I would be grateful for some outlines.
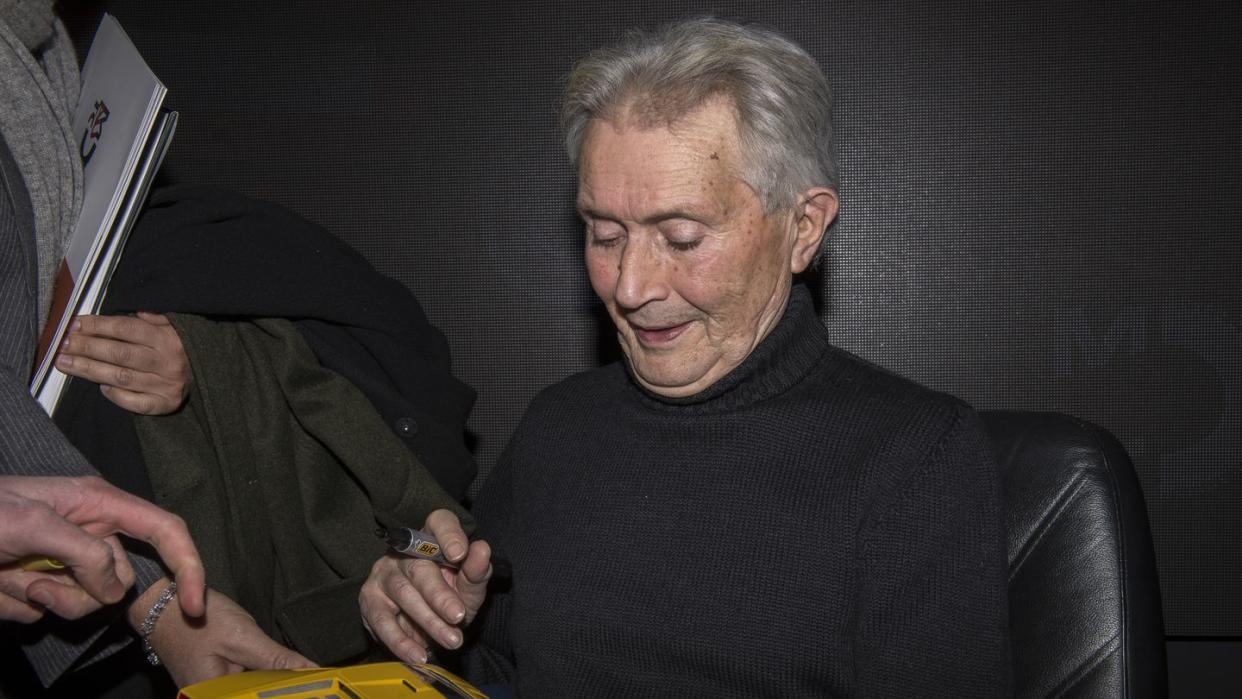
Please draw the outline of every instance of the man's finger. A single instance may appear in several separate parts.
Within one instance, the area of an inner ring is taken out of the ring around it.
[[[146,415],[167,414],[176,410],[185,400],[192,378],[183,344],[167,317],[143,312],[138,317],[122,316],[82,316],[75,320],[76,331],[68,333],[61,345],[56,360],[57,367],[66,374],[100,384],[109,400],[128,411]]]
[[[95,336],[82,333],[68,333],[59,347],[58,366],[73,369],[76,373],[85,374],[84,378],[111,378],[106,372],[121,367],[140,373],[157,372],[160,355],[154,347],[128,340]]]
[[[39,620],[44,615],[44,611],[39,607],[24,602],[6,594],[0,593],[0,621],[13,621],[21,623],[32,623]]]
[[[83,315],[77,317],[70,329],[71,333],[79,333],[83,335],[116,340],[126,343],[148,347],[155,347],[160,337],[160,329],[146,319],[123,315]]]
[[[464,577],[458,584],[459,594],[465,594],[469,591],[463,585],[468,585],[477,588],[481,587],[485,588],[492,574],[491,553],[490,545],[484,539],[470,542],[468,556],[462,561],[460,569]]]
[[[72,558],[66,555],[56,555],[59,561],[66,564],[72,575],[55,573],[36,575],[25,589],[25,597],[61,617],[67,619],[78,619],[97,610],[103,606],[120,600],[125,590],[132,586],[136,577],[132,567],[119,541],[114,536],[109,536],[101,540],[108,552],[100,563],[81,564],[72,562]],[[103,592],[94,590],[101,582],[94,579],[100,575],[102,569],[110,570],[112,579],[103,580]]]
[[[164,415],[175,411],[182,403],[180,396],[174,397],[164,391],[172,391],[171,387],[161,386],[150,391],[135,391],[111,385],[101,385],[100,390],[108,400],[127,411],[139,415]]]
[[[443,579],[439,567],[433,562],[422,560],[402,561],[398,568],[403,573],[389,576],[385,581],[384,589],[388,596],[413,623],[441,646],[448,648],[457,648],[462,642],[461,632],[455,625],[463,620],[466,613],[466,605]]]
[[[16,524],[14,535],[8,543],[6,557],[11,560],[28,555],[42,556],[61,562],[84,592],[104,604],[119,601],[133,580],[132,570],[126,560],[123,568],[118,568],[118,560],[124,560],[124,555],[119,548],[100,536],[94,536],[68,520],[49,505],[32,499],[18,512],[8,512]],[[52,610],[59,614],[64,610],[58,607]],[[123,574],[128,574],[128,579],[123,579]],[[30,581],[39,579],[31,576]],[[62,597],[54,596],[53,601]]]
[[[196,548],[182,519],[136,496],[120,490],[95,477],[78,478],[72,498],[66,498],[60,490],[49,490],[48,500],[72,522],[100,535],[117,532],[151,544],[167,567],[172,571],[178,583],[178,598],[181,609],[191,616],[201,616],[204,608],[205,572]]]
[[[116,537],[108,536],[100,541],[107,553],[99,553],[100,558],[96,561],[78,562],[72,555],[56,554],[51,555],[66,566],[71,575],[56,573],[37,576],[27,587],[25,593],[27,598],[40,604],[62,618],[76,619],[95,611],[105,604],[110,604],[119,601],[134,582],[136,577],[127,555]],[[96,546],[92,546],[92,551],[100,550]]]
[[[190,617],[199,617],[204,613],[206,589],[205,570],[192,540],[182,520],[178,517],[175,522],[180,527],[164,532],[158,532],[144,539],[153,545],[177,582],[177,597],[180,608]]]
[[[400,612],[383,612],[373,609],[363,609],[364,622],[373,636],[396,656],[409,663],[419,663],[426,662],[428,655],[428,642],[419,634],[407,634],[398,623],[396,614]]]
[[[104,603],[73,582],[74,578],[58,576],[41,576],[27,587],[25,595],[30,600],[37,603],[63,619],[78,619],[101,608]]]
[[[397,618],[404,616],[386,588],[403,580],[409,585],[398,565],[399,559],[394,556],[386,556],[376,561],[359,594],[359,606],[364,626],[373,638],[389,649],[392,653],[406,662],[415,663],[425,662],[430,644],[425,634],[411,625],[400,625]]]
[[[236,639],[237,645],[228,659],[249,669],[264,670],[280,670],[318,667],[315,663],[298,653],[278,643],[254,626],[250,633],[244,633]]]
[[[57,355],[55,362],[57,368],[65,374],[99,384],[127,387],[133,389],[140,389],[144,387],[146,374],[128,367],[127,365],[120,365],[105,361],[101,361],[87,355],[62,352]]]
[[[116,576],[122,583],[126,590],[133,586],[137,577],[129,558],[124,548],[119,539],[115,536],[110,535],[104,539],[105,543],[109,545],[113,551],[113,559],[115,566],[115,572]]]
[[[242,671],[246,669],[219,657],[213,656],[208,656],[193,663],[188,667],[178,671],[173,671],[172,662],[166,662],[169,667],[170,674],[174,675],[174,681],[181,686],[186,686],[225,675]],[[166,657],[162,652],[160,657]]]
[[[450,511],[445,509],[434,510],[428,517],[424,525],[424,531],[436,539],[442,549],[447,560],[456,563],[465,557],[468,551],[469,540],[456,515]]]

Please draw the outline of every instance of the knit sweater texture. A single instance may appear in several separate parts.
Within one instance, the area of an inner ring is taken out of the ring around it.
[[[0,96],[0,127],[20,171],[34,212],[37,256],[37,324],[41,329],[48,316],[56,273],[74,230],[83,199],[84,176],[77,142],[72,131],[72,120],[80,89],[80,76],[73,44],[63,24],[55,17],[51,0],[0,0]]]
[[[474,627],[468,672],[478,681],[510,681],[522,696],[1005,696],[1011,691],[999,476],[975,413],[961,401],[914,384],[831,346],[804,287],[797,286],[779,325],[739,367],[700,394],[685,399],[665,399],[641,389],[621,363],[578,375],[546,389],[533,401],[473,511],[484,534],[513,565],[512,585],[490,597]]]

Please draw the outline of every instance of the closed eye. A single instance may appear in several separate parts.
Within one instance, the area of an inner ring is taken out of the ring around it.
[[[609,248],[617,246],[621,239],[619,238],[599,239],[592,236],[589,241],[589,243],[592,247],[603,248]]]
[[[620,223],[603,219],[589,218],[587,222],[587,234],[589,244],[594,247],[608,248],[617,245],[626,235],[626,229]]]
[[[699,246],[706,233],[704,226],[697,221],[678,216],[660,222],[659,227],[661,234],[665,239],[672,250],[680,252],[687,252]]]

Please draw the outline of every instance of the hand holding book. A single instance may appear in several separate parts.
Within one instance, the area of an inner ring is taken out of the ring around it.
[[[188,393],[192,380],[189,362],[180,338],[167,317],[159,314],[140,312],[135,316],[80,316],[71,323],[56,359],[56,367],[65,374],[97,383],[106,397],[120,407],[136,414],[155,415],[171,413],[180,407]]]

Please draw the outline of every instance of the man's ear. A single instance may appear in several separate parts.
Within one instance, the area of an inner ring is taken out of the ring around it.
[[[796,237],[791,256],[791,272],[796,275],[808,268],[820,249],[821,242],[827,228],[837,216],[839,202],[836,190],[828,187],[815,187],[802,192],[800,205],[796,213]]]

